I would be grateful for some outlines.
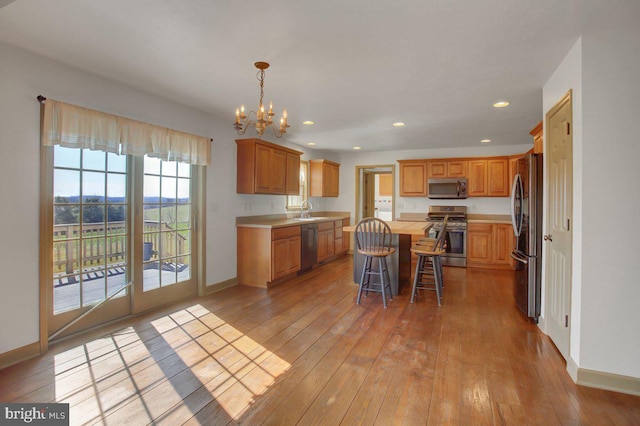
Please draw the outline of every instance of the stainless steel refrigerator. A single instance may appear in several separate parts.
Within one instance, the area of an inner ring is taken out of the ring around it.
[[[542,218],[542,154],[529,154],[517,159],[516,171],[511,194],[511,215],[514,232],[517,240],[515,247],[511,255],[516,261],[516,269],[514,287],[514,293],[516,304],[521,311],[536,323],[540,314],[541,294]]]

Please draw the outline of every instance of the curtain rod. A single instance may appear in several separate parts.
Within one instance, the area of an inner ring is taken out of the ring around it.
[[[43,103],[45,102],[47,98],[41,95],[38,95],[37,98],[38,102]],[[210,142],[213,142],[213,138],[210,138]]]

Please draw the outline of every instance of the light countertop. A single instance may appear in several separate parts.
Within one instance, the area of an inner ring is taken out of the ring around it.
[[[431,228],[432,224],[431,222],[422,221],[418,222],[400,221],[389,221],[385,222],[389,225],[392,234],[417,235],[424,236],[427,231]],[[343,229],[344,232],[354,232],[357,225],[352,225],[344,228]]]
[[[468,214],[467,219],[469,223],[486,223],[507,224],[511,224],[511,219],[510,215],[486,214]],[[397,220],[402,221],[412,221],[417,222],[423,220],[427,220],[427,214],[419,212],[415,213],[408,213],[402,212]]]
[[[350,218],[350,212],[312,212],[311,219],[300,220],[300,213],[289,214],[269,215],[236,217],[236,227],[267,228],[275,228],[313,223],[325,222],[346,219]]]
[[[486,223],[507,224],[511,224],[511,215],[502,215],[480,214],[468,214],[468,223]]]

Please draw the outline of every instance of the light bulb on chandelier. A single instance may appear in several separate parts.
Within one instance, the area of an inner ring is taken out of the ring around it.
[[[263,90],[265,69],[269,68],[269,64],[265,62],[257,62],[253,65],[260,70],[256,76],[260,83],[260,95],[259,104],[257,112],[251,111],[245,115],[245,110],[244,105],[236,109],[234,127],[239,135],[244,135],[248,127],[253,125],[260,138],[267,128],[271,128],[275,136],[279,138],[285,133],[287,128],[290,127],[287,123],[287,112],[284,108],[280,121],[279,130],[271,118],[275,115],[273,112],[273,105],[270,101],[269,109],[266,113],[263,103]],[[251,114],[255,115],[255,121],[250,118]]]

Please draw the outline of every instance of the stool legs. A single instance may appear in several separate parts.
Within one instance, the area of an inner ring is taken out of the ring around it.
[[[384,309],[387,307],[387,289],[389,300],[392,300],[392,293],[390,283],[390,278],[386,260],[386,257],[378,257],[378,272],[372,272],[372,257],[366,256],[363,266],[358,291],[357,300],[357,304],[360,304],[363,290],[366,298],[370,289],[370,275],[378,275],[380,279],[380,290],[382,297]],[[377,289],[372,291],[378,291]]]
[[[434,289],[437,297],[438,306],[441,306],[443,283],[443,278],[442,265],[440,256],[427,256],[419,255],[416,265],[415,275],[413,281],[411,299],[410,303],[414,303],[415,297],[417,293],[418,289],[432,289],[425,286],[431,282],[422,279],[422,276],[428,276],[429,278],[433,278]]]
[[[368,289],[369,279],[369,273],[371,265],[371,257],[366,256],[363,265],[362,274],[361,274],[359,286],[357,298],[357,304],[360,304],[363,288],[365,284],[365,275],[366,277],[366,284]]]

